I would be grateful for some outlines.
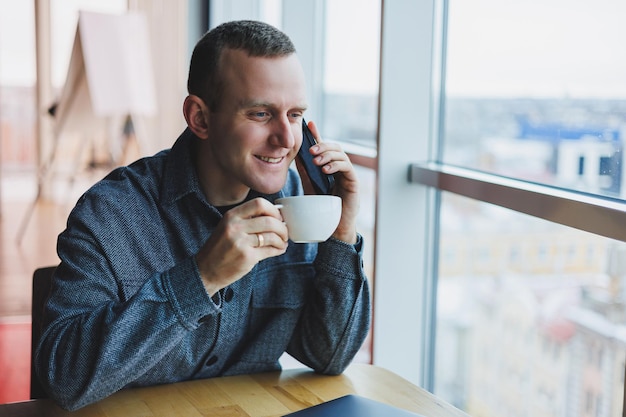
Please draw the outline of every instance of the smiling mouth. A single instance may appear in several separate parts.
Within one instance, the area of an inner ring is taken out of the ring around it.
[[[259,159],[265,162],[273,164],[277,164],[281,162],[284,158],[282,157],[273,157],[255,156]]]

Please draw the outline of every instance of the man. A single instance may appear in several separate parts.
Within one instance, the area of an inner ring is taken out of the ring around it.
[[[35,359],[38,375],[47,392],[63,407],[73,410],[103,398],[123,388],[226,375],[279,370],[279,358],[285,351],[319,373],[340,374],[355,356],[368,332],[370,316],[369,289],[362,267],[362,240],[355,227],[358,204],[358,184],[354,169],[345,153],[337,145],[321,141],[312,150],[317,165],[336,178],[334,192],[342,198],[342,218],[330,240],[317,244],[288,243],[287,228],[273,202],[278,197],[302,194],[303,187],[297,172],[289,168],[302,142],[302,121],[306,106],[304,74],[290,39],[277,29],[256,21],[229,22],[208,32],[197,44],[192,55],[188,84],[189,94],[182,109],[188,126],[170,149],[113,171],[81,197],[68,220],[67,229],[59,236],[57,249],[61,262],[54,275],[43,331]],[[315,136],[319,136],[314,124],[309,124]]]

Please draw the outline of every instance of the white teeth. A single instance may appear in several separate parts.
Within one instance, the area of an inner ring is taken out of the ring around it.
[[[265,162],[272,163],[277,163],[281,161],[283,159],[281,158],[272,158],[268,157],[258,156],[258,158]]]

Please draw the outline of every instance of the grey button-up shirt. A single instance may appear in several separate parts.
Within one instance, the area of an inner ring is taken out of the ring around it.
[[[370,307],[368,284],[362,268],[361,236],[355,246],[332,239],[320,244],[289,244],[286,254],[261,261],[245,276],[211,298],[203,286],[194,257],[223,216],[208,203],[201,191],[192,160],[196,137],[187,129],[170,149],[115,170],[83,195],[69,217],[66,230],[59,236],[57,248],[61,261],[53,279],[52,291],[45,310],[45,322],[35,361],[38,374],[49,395],[64,408],[76,409],[103,398],[124,387],[150,385],[200,378],[275,370],[280,368],[278,360],[285,351],[318,372],[333,374],[342,372],[358,351],[369,329]],[[285,187],[276,195],[262,195],[269,200],[302,192],[298,174],[291,169]],[[260,196],[251,191],[249,198]]]

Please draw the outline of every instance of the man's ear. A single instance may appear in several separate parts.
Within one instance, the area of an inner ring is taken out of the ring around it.
[[[202,139],[208,139],[208,129],[207,118],[204,116],[209,112],[208,108],[202,99],[195,95],[190,95],[185,98],[183,106],[183,113],[188,126],[195,135]]]

